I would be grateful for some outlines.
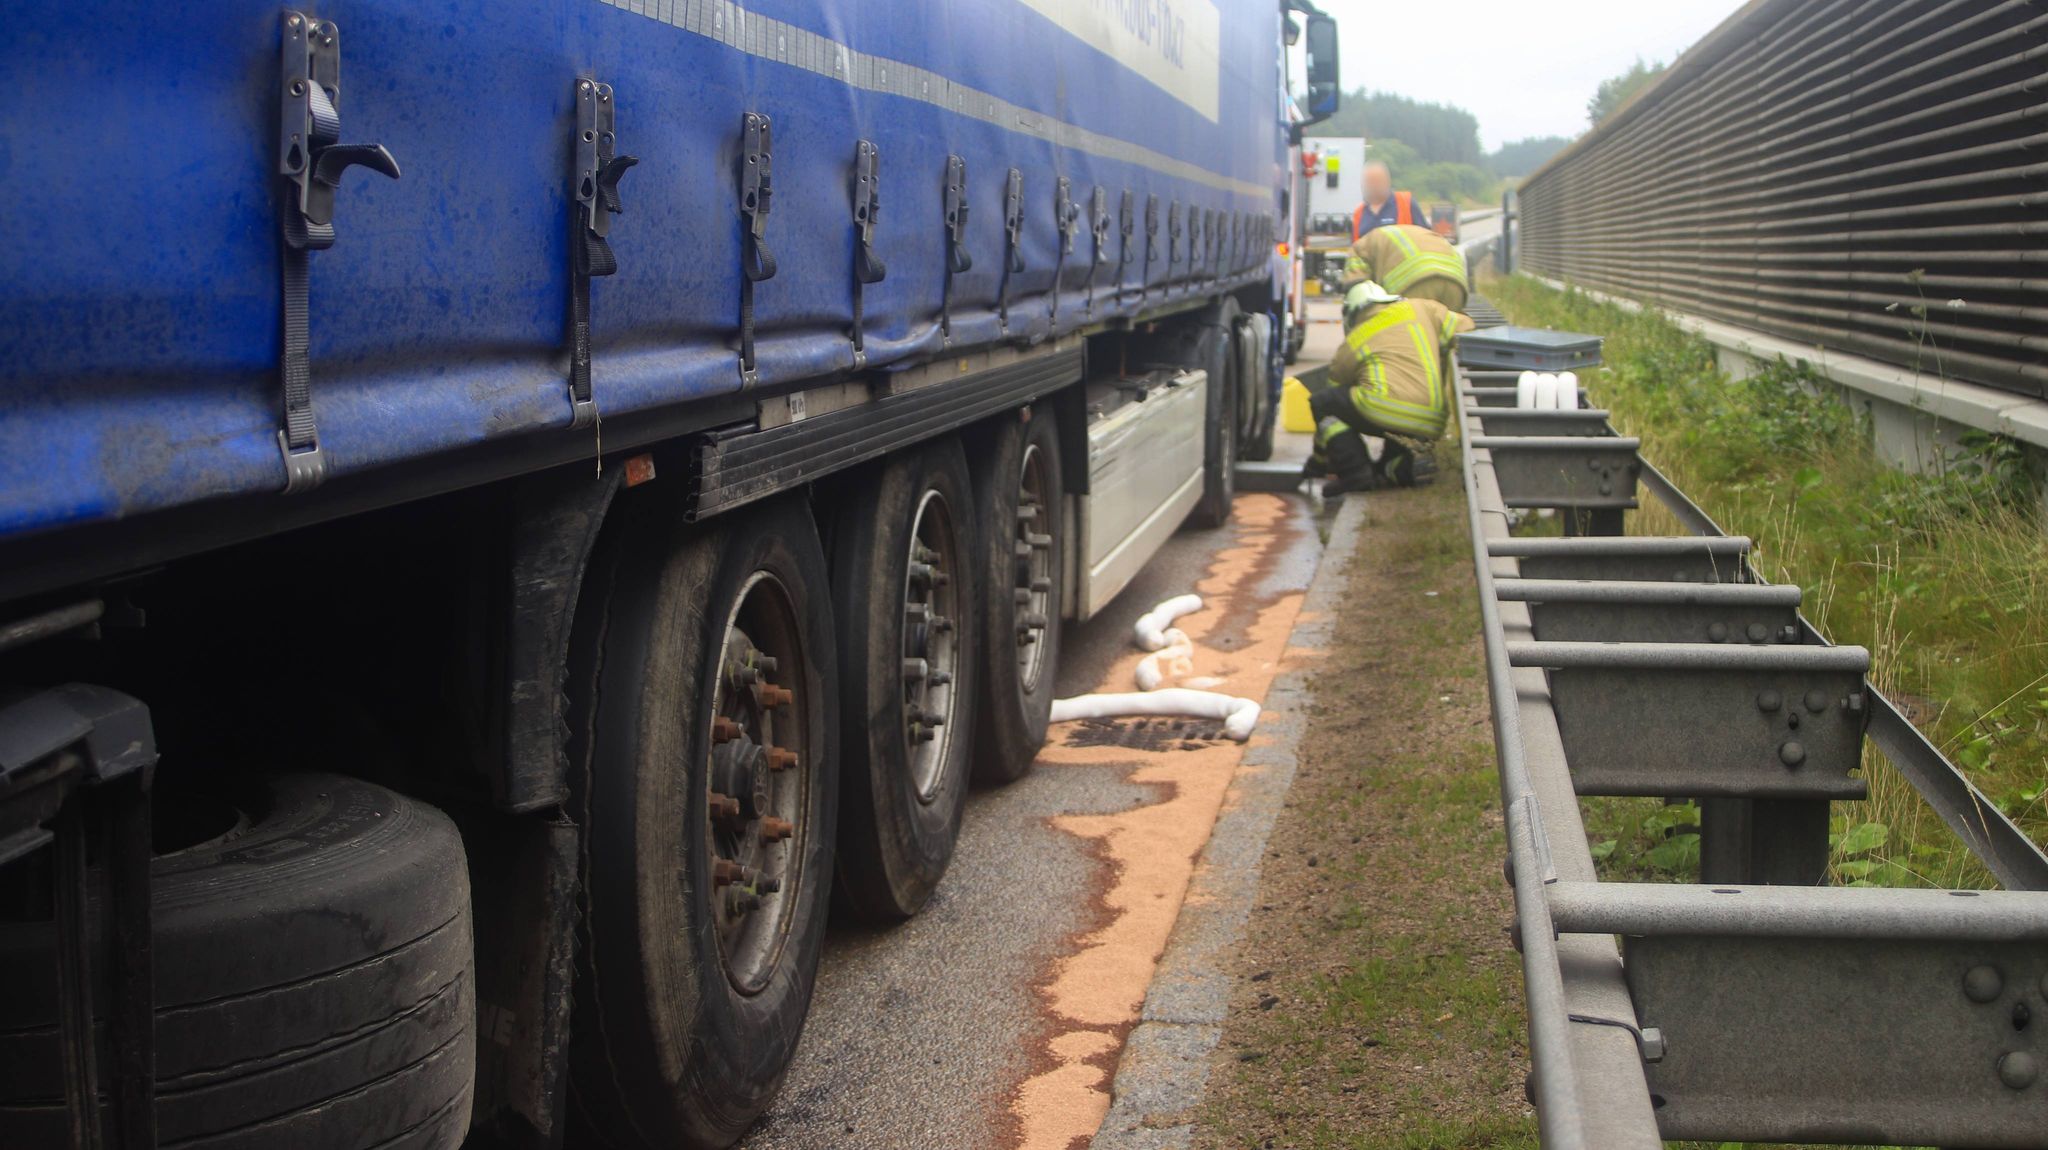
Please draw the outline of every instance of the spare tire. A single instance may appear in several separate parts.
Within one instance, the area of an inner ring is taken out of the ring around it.
[[[204,805],[217,812],[220,831],[154,859],[152,892],[160,1142],[194,1150],[436,1150],[459,1145],[467,1129],[474,1076],[473,960],[468,875],[459,835],[441,812],[368,782],[322,773],[255,779]],[[55,1020],[56,987],[53,928],[48,920],[0,925],[0,1146],[63,1146],[69,1138]],[[106,974],[97,970],[96,1007],[109,1002]]]

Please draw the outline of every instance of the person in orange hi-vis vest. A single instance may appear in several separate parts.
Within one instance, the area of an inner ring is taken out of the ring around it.
[[[1363,202],[1354,210],[1352,236],[1354,243],[1375,228],[1393,224],[1414,225],[1426,228],[1432,227],[1427,212],[1416,202],[1411,192],[1393,190],[1390,170],[1383,161],[1368,161],[1362,169]]]

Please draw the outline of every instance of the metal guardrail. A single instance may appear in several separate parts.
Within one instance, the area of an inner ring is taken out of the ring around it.
[[[1749,540],[1729,536],[1604,423],[1569,449],[1556,434],[1508,435],[1513,374],[1456,371],[1463,420],[1462,460],[1498,756],[1533,1066],[1530,1089],[1545,1147],[1658,1148],[1668,1139],[2037,1147],[2048,1135],[2048,858],[1867,683],[1868,652],[1829,644],[1797,613],[1798,589],[1764,584],[1747,561]],[[2008,890],[1972,891],[1827,887],[1830,801],[1860,795],[1866,733]],[[1599,882],[1578,807],[1582,795],[1647,794],[1701,799],[1701,884]],[[1626,512],[1643,493],[1663,504],[1695,535],[1665,538],[1623,536]],[[1567,538],[1517,538],[1515,509],[1549,507],[1566,519]],[[1584,479],[1618,450],[1633,466],[1612,467],[1606,492]]]
[[[1760,0],[1732,16],[1634,101],[1520,184],[1514,260],[1523,270],[1790,339],[2029,394],[2048,394],[2048,277],[2048,184],[2048,87],[2039,82],[2048,60],[2048,10],[2034,0]]]

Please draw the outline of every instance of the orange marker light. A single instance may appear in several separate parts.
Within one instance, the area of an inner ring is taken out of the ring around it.
[[[626,486],[630,488],[652,480],[656,477],[656,470],[651,454],[639,454],[626,460],[624,466],[624,481]]]

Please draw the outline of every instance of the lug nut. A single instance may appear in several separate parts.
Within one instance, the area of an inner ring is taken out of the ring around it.
[[[716,887],[725,887],[742,880],[745,869],[739,863],[723,858],[715,858],[713,865],[713,882]]]
[[[1040,512],[1040,505],[1033,503],[1020,503],[1017,508],[1017,516],[1020,522],[1027,522],[1035,520]]]
[[[941,634],[950,633],[954,628],[954,621],[948,616],[933,616],[929,624],[932,630]]]
[[[711,792],[708,799],[708,813],[713,820],[737,820],[741,814],[741,805],[738,799],[716,792]]]
[[[765,749],[766,764],[771,771],[778,772],[795,768],[798,764],[799,758],[796,752],[780,747],[770,746]]]
[[[1027,531],[1023,536],[1024,543],[1033,550],[1041,550],[1049,548],[1053,542],[1052,535]]]
[[[936,671],[929,676],[927,682],[930,687],[940,687],[950,685],[954,678],[949,672]]]
[[[1042,577],[1031,580],[1030,589],[1036,593],[1047,593],[1051,590],[1052,584],[1049,578]]]
[[[740,725],[732,719],[721,715],[713,718],[711,735],[714,743],[721,744],[733,741],[742,737],[744,732]]]
[[[909,565],[908,572],[908,579],[914,583],[929,583],[933,577],[934,569],[930,564],[921,562],[914,562]]]
[[[771,683],[762,682],[755,687],[757,703],[765,709],[776,709],[793,702],[793,692]]]
[[[929,672],[929,665],[926,659],[911,657],[903,659],[903,679],[907,682],[915,682],[925,680]]]
[[[761,821],[760,836],[764,843],[777,843],[789,838],[794,832],[794,824],[787,820],[772,816],[767,816]]]

